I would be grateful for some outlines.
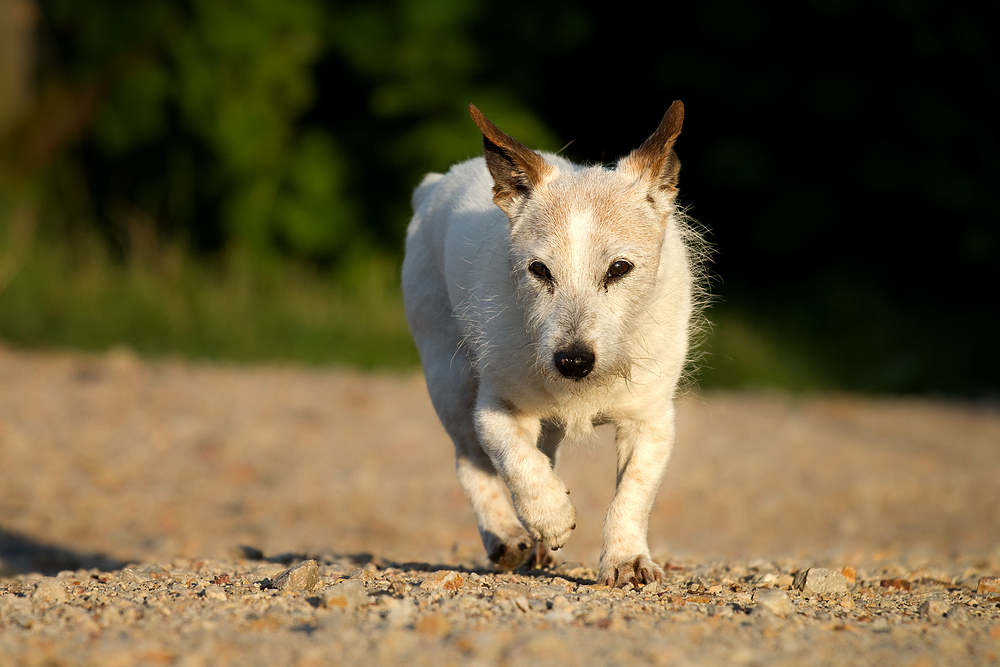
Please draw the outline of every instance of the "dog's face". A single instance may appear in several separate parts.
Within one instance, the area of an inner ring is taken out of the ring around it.
[[[494,177],[494,200],[510,219],[512,272],[528,332],[536,348],[535,361],[540,372],[553,381],[599,383],[630,375],[633,364],[644,364],[643,341],[634,328],[655,296],[664,234],[674,207],[678,162],[672,148],[682,121],[683,107],[675,102],[654,135],[611,170],[596,167],[565,173],[501,132],[472,107],[472,114],[483,133],[487,163]]]

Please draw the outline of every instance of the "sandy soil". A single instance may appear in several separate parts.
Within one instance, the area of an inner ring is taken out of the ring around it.
[[[566,663],[652,661],[706,663],[843,662],[996,662],[1000,653],[1000,592],[991,590],[1000,570],[1000,410],[995,406],[929,400],[718,392],[689,393],[680,400],[678,443],[651,520],[650,541],[656,559],[673,567],[668,582],[650,589],[612,592],[593,586],[602,516],[613,491],[614,472],[609,433],[563,451],[559,469],[573,493],[579,524],[555,571],[498,576],[486,564],[470,510],[453,474],[451,447],[434,414],[419,375],[378,375],[288,367],[240,367],[140,361],[123,350],[100,356],[28,353],[0,348],[0,663],[85,664],[237,664],[381,662],[418,655],[429,664]],[[847,590],[809,595],[794,573],[820,567],[846,574]],[[267,586],[280,571],[310,558],[317,560],[318,580],[302,590]],[[795,607],[788,613],[769,612],[756,595],[769,587],[783,592]],[[331,591],[351,581],[361,582],[363,596],[342,606]],[[421,583],[438,571],[461,573],[462,583],[449,587]],[[164,605],[176,624],[150,625],[155,604]],[[111,616],[108,595],[136,608]],[[267,623],[258,603],[290,615]],[[162,586],[181,586],[205,608]],[[720,633],[731,633],[731,646],[712,641]],[[496,591],[520,585],[510,596]]]

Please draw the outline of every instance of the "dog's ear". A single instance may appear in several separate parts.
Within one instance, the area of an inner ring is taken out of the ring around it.
[[[514,210],[514,203],[534,189],[553,168],[541,156],[503,132],[495,125],[474,105],[469,104],[469,113],[483,135],[484,156],[488,167],[494,180],[493,200],[508,216]]]
[[[674,144],[681,131],[684,115],[684,106],[680,100],[676,100],[669,107],[656,130],[641,146],[619,161],[617,169],[644,181],[671,197],[676,194],[680,163],[673,149]]]

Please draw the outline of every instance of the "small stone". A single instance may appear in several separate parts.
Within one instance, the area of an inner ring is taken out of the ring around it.
[[[213,584],[206,586],[203,592],[203,596],[207,599],[221,601],[227,600],[227,594],[221,586]]]
[[[424,579],[419,588],[426,590],[440,590],[457,591],[464,585],[464,579],[458,572],[449,570],[442,570],[431,574]]]
[[[761,608],[766,610],[779,617],[787,617],[795,613],[795,607],[786,593],[777,589],[757,589],[754,594],[753,601]]]
[[[520,584],[510,584],[497,587],[493,592],[493,597],[496,599],[513,599],[519,597],[527,597],[529,593],[528,587]]]
[[[326,607],[343,609],[349,612],[368,604],[369,598],[366,587],[360,580],[350,580],[331,586],[323,592],[322,598]]]
[[[514,598],[514,602],[518,609],[519,609],[523,612],[527,612],[531,609],[530,603],[527,597],[523,596],[519,596]]]
[[[563,586],[558,586],[547,584],[541,584],[529,589],[529,598],[540,600],[547,600],[552,598],[557,595],[562,595],[567,592],[567,588]]]
[[[703,595],[692,595],[684,597],[684,601],[689,603],[693,603],[708,604],[713,602],[717,599],[713,596]]]
[[[977,588],[977,594],[994,593],[1000,593],[1000,577],[991,576],[980,577]]]
[[[839,604],[843,609],[849,610],[853,610],[855,607],[855,603],[852,597],[848,596],[844,596],[844,597],[840,599]]]
[[[121,583],[127,585],[140,583],[148,580],[148,577],[131,568],[123,568],[120,573],[118,578]]]
[[[811,568],[797,573],[793,581],[793,586],[802,591],[804,596],[841,595],[846,594],[848,590],[847,578],[842,573],[822,568]]]
[[[777,581],[778,575],[769,572],[756,576],[754,582],[759,586],[763,586],[772,587],[777,585]]]
[[[366,567],[355,571],[352,573],[350,578],[354,580],[358,580],[363,582],[370,583],[374,582],[379,577],[374,570]]]
[[[659,594],[663,589],[659,582],[654,581],[646,584],[642,586],[641,591],[643,594],[652,595]]]
[[[910,591],[912,588],[912,584],[908,580],[896,578],[891,579],[884,579],[880,581],[880,585],[884,588],[887,588],[906,591]]]
[[[855,584],[857,577],[857,573],[855,568],[850,566],[846,566],[840,571],[845,577],[849,584]]]
[[[395,596],[405,596],[409,594],[412,589],[412,586],[402,578],[396,574],[392,574],[387,577],[389,584],[388,591]]]
[[[313,560],[307,560],[289,568],[278,575],[271,582],[269,587],[282,590],[297,591],[311,591],[319,581],[319,571],[317,562]]]
[[[918,608],[918,613],[923,617],[932,618],[941,618],[948,614],[951,607],[946,601],[933,599],[927,600]]]
[[[68,601],[68,593],[64,584],[55,578],[49,577],[45,577],[39,581],[34,592],[33,597],[46,602],[57,603]]]

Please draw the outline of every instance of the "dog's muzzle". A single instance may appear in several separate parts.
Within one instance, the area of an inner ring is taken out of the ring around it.
[[[581,379],[588,375],[593,369],[596,359],[595,353],[590,346],[580,343],[574,343],[570,346],[554,353],[554,365],[564,377],[575,379]]]

